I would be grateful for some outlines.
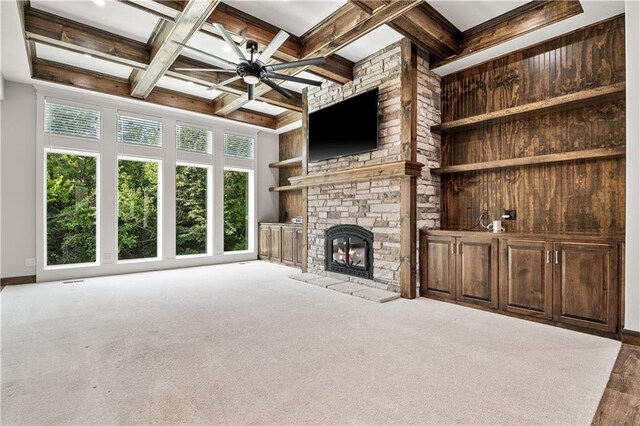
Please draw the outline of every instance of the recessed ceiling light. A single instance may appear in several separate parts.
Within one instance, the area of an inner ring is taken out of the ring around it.
[[[105,0],[92,0],[94,3],[95,4],[102,7],[103,6],[105,6]]]
[[[228,52],[232,49],[227,45],[225,44],[222,49],[224,50],[222,51]]]

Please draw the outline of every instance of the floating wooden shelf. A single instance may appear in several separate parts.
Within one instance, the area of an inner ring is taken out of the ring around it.
[[[302,157],[300,156],[272,163],[268,164],[270,168],[281,168],[288,167],[297,166],[302,164]]]
[[[597,159],[624,156],[626,151],[624,147],[617,147],[615,148],[603,148],[568,152],[535,156],[512,159],[489,161],[480,163],[476,163],[448,166],[430,170],[434,174],[445,174],[460,173],[522,166],[546,164],[565,162],[580,160]]]
[[[588,103],[593,103],[596,99],[611,97],[625,93],[625,82],[615,84],[560,96],[545,100],[524,105],[509,108],[489,113],[477,115],[443,123],[439,125],[431,127],[431,131],[435,133],[447,131],[459,130],[498,120],[512,120],[526,114],[534,114],[573,107]]]
[[[269,188],[269,191],[274,192],[293,191],[301,189],[305,187],[303,186],[285,185],[287,186],[283,186],[273,187]]]
[[[350,169],[330,172],[324,172],[292,177],[289,180],[293,186],[302,187],[308,187],[320,185],[334,184],[388,178],[407,176],[420,176],[423,165],[422,163],[407,161],[395,161]]]

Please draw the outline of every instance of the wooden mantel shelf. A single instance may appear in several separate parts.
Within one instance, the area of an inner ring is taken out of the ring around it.
[[[543,155],[510,159],[490,161],[479,163],[475,163],[447,166],[440,168],[431,169],[431,173],[436,174],[444,174],[459,173],[523,166],[548,164],[572,161],[618,157],[624,156],[626,152],[625,147],[618,147],[616,148],[600,148],[588,150],[576,151]]]
[[[407,176],[420,176],[424,164],[410,161],[395,161],[351,169],[318,173],[288,178],[293,187],[308,187],[349,182],[364,181],[379,179],[400,177]]]
[[[449,131],[460,130],[499,120],[512,120],[526,114],[538,114],[544,112],[578,106],[587,103],[592,103],[599,99],[606,99],[613,96],[624,95],[625,91],[625,82],[599,87],[565,95],[559,96],[553,98],[483,114],[473,116],[447,122],[431,127],[431,131],[435,133]]]

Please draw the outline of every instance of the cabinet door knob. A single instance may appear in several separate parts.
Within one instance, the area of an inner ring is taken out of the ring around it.
[[[555,252],[555,263],[556,265],[559,264],[559,252],[557,249]]]
[[[549,264],[550,262],[550,251],[548,250],[546,250],[546,263]]]

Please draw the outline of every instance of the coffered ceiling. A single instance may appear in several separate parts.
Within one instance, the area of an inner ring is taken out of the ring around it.
[[[327,65],[293,68],[290,73],[309,79],[344,83],[352,79],[352,68],[355,63],[405,36],[430,53],[432,68],[441,75],[505,54],[503,45],[512,50],[536,43],[554,36],[623,12],[625,3],[619,1],[599,2],[570,0],[561,2],[514,0],[437,1],[337,0],[194,0],[202,10],[213,10],[206,20],[188,1],[120,0],[45,0],[17,1],[2,1],[2,73],[5,79],[23,82],[41,80],[168,105],[273,129],[281,128],[299,119],[303,84],[290,81],[281,84],[295,95],[289,99],[263,85],[256,86],[256,100],[248,101],[242,81],[212,90],[207,87],[229,77],[216,73],[177,71],[175,67],[202,68],[216,65],[209,55],[213,54],[231,61],[237,60],[212,25],[219,22],[230,32],[241,47],[249,39],[257,41],[262,50],[282,28],[291,35],[273,56],[276,62],[320,56],[327,57]],[[160,40],[165,32],[177,25],[188,34],[184,39],[187,45],[204,53]],[[195,13],[194,21],[188,21],[186,13]]]

